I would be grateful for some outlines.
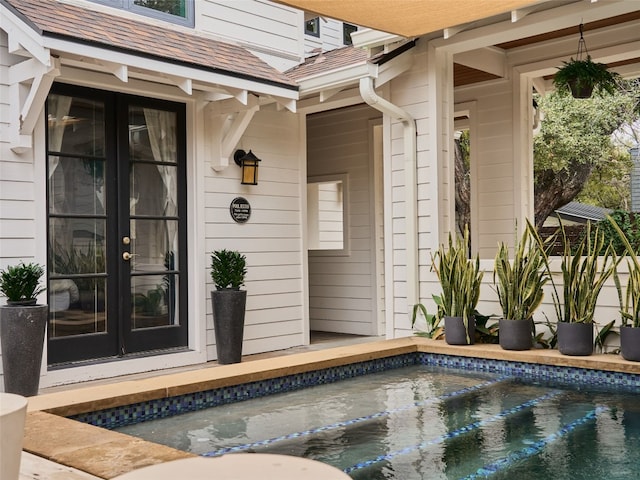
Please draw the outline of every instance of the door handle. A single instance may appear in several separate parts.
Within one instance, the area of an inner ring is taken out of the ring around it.
[[[123,260],[128,261],[133,257],[137,255],[138,254],[131,254],[130,252],[126,251],[122,253],[122,256]]]

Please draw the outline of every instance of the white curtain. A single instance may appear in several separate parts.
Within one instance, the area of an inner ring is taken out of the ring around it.
[[[70,108],[72,101],[72,97],[60,95],[51,95],[48,100],[48,126],[49,138],[48,149],[51,151],[60,151]],[[50,157],[49,178],[52,177],[59,163],[59,157]]]
[[[177,159],[176,116],[174,112],[143,108],[151,148],[154,160],[158,162],[168,162],[175,163]],[[176,179],[177,167],[168,165],[156,165],[165,189],[164,196],[163,214],[171,216],[177,215],[177,193],[175,189],[177,185]],[[163,255],[168,251],[174,251],[178,248],[176,244],[177,236],[173,230],[173,222],[164,222],[164,248]]]
[[[144,113],[154,160],[161,162],[170,162],[175,163],[177,155],[176,134],[176,116],[174,112],[164,111],[153,109],[144,108]],[[175,215],[177,203],[177,193],[174,188],[176,184],[175,175],[177,170],[174,166],[158,165],[157,168],[165,187],[165,196],[164,215],[168,214]]]

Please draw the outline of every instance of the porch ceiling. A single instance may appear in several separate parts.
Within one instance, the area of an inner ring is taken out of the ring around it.
[[[447,28],[468,23],[520,9],[525,9],[544,2],[547,0],[458,0],[454,2],[450,0],[430,0],[426,2],[418,2],[414,0],[358,0],[275,0],[279,3],[327,17],[409,38],[423,35]]]

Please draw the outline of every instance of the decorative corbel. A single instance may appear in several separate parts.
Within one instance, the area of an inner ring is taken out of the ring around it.
[[[260,107],[257,97],[250,95],[246,100],[247,104],[241,108],[238,108],[238,100],[226,100],[210,104],[206,112],[205,127],[209,141],[208,151],[219,153],[211,156],[211,167],[216,171],[223,171],[229,164],[229,160],[232,156],[239,141],[244,134],[254,115]]]
[[[31,149],[33,145],[32,135],[37,121],[43,109],[48,94],[55,78],[60,75],[60,62],[58,58],[51,57],[48,65],[42,63],[34,58],[29,59],[9,67],[10,113],[10,129],[11,133],[10,148],[16,153],[21,154]]]

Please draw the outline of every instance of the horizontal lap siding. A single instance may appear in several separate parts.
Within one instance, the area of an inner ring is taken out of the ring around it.
[[[7,81],[9,74],[9,66],[16,60],[22,60],[22,57],[11,57],[7,51],[7,37],[4,31],[0,31],[0,178],[0,269],[3,269],[22,260],[26,262],[34,261],[36,254],[36,235],[35,216],[36,212],[34,182],[34,165],[32,152],[17,156],[10,148],[9,114],[10,110],[9,103],[10,93]]]
[[[211,251],[225,248],[237,250],[246,255],[247,263],[246,289],[248,293],[243,353],[248,354],[277,350],[303,344],[302,263],[300,160],[298,156],[298,120],[294,114],[274,111],[258,111],[237,147],[247,150],[251,149],[262,161],[259,167],[259,184],[255,186],[240,186],[240,169],[234,164],[219,172],[209,171],[205,180],[205,224],[207,273],[207,346],[208,358],[215,358],[215,336],[210,298],[211,284],[209,264]],[[235,224],[229,213],[229,203],[237,196],[245,197],[251,205],[251,217],[245,224]]]
[[[209,0],[197,0],[196,5],[196,29],[210,34],[227,41],[231,41],[247,48],[268,63],[282,71],[292,67],[298,63],[302,57],[302,39],[303,17],[302,13],[284,5],[262,0],[247,1]]]
[[[431,247],[434,243],[434,236],[437,231],[438,217],[444,214],[439,205],[439,192],[448,189],[448,181],[438,169],[437,152],[430,149],[435,133],[431,129],[432,122],[429,116],[432,107],[429,103],[428,63],[426,45],[419,43],[413,50],[414,58],[412,69],[391,82],[391,94],[390,101],[410,114],[415,121],[417,132],[416,142],[417,146],[417,192],[418,252],[420,289],[423,289],[434,281],[429,268]],[[391,290],[393,295],[392,314],[393,329],[388,331],[394,338],[412,335],[413,331],[410,322],[410,308],[407,301],[408,290],[407,278],[405,185],[406,179],[405,167],[404,128],[397,120],[385,118],[385,122],[391,121],[390,129],[391,153],[390,172],[385,162],[385,176],[390,175],[391,189],[391,224],[393,251],[392,256],[393,263],[392,278],[384,280],[388,282],[392,279]]]
[[[348,173],[349,255],[331,255],[309,252],[309,300],[311,329],[365,335],[375,333],[376,316],[374,294],[374,274],[372,267],[375,255],[372,233],[371,202],[370,187],[373,173],[370,169],[369,146],[369,120],[380,117],[380,113],[365,105],[313,115],[307,117],[308,163],[308,177]]]
[[[464,89],[456,97],[456,101],[475,101],[477,105],[475,124],[477,129],[477,137],[475,158],[478,163],[476,170],[476,178],[471,178],[472,188],[478,193],[471,198],[477,198],[477,217],[475,225],[478,229],[478,241],[477,250],[482,258],[493,258],[498,241],[512,242],[515,230],[515,188],[513,150],[513,120],[512,116],[513,96],[511,82],[501,82],[494,84]]]

